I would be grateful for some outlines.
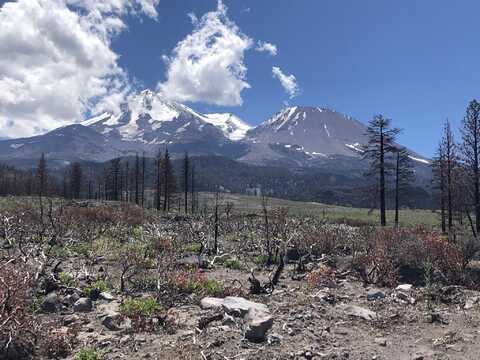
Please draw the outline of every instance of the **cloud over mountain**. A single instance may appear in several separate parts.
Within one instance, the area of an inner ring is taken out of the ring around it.
[[[155,19],[157,15],[155,8],[160,0],[19,0],[15,2],[7,2],[0,9],[0,103],[0,132],[5,135],[14,136],[32,135],[79,120],[88,109],[103,109],[108,107],[115,110],[128,92],[129,85],[127,74],[118,64],[118,56],[111,48],[111,39],[127,28],[122,18],[126,15],[146,15]]]
[[[171,56],[164,57],[167,63],[167,81],[158,84],[158,89],[174,100],[200,102],[226,106],[241,105],[243,102],[241,94],[244,89],[249,89],[250,85],[246,82],[246,74],[247,68],[244,63],[244,53],[253,46],[253,41],[241,31],[239,27],[227,17],[227,8],[220,0],[216,10],[206,13],[200,20],[190,14],[194,27],[193,32],[178,43]]]

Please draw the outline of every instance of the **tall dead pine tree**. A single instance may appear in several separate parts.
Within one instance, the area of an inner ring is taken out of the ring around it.
[[[437,149],[435,157],[432,163],[432,169],[434,188],[436,188],[438,193],[439,202],[441,214],[441,225],[442,233],[446,235],[446,178],[445,153],[443,147],[443,142],[441,141]]]
[[[473,204],[475,215],[475,227],[477,235],[480,231],[480,162],[479,158],[480,154],[480,103],[473,99],[469,104],[464,118],[463,118],[461,131],[463,143],[461,148],[464,162],[468,171],[469,175],[468,179],[470,183],[473,193]]]
[[[457,150],[450,124],[448,118],[445,124],[442,141],[442,147],[444,152],[445,172],[446,197],[447,213],[447,223],[449,231],[452,229],[453,225],[454,186],[454,176],[457,165],[458,165]]]
[[[136,154],[134,175],[135,189],[135,201],[136,205],[139,205],[139,187],[140,169],[139,158],[138,154]]]
[[[161,200],[162,186],[161,188],[162,182],[161,180],[162,176],[162,154],[160,150],[159,149],[156,159],[156,188],[155,195],[156,202],[155,200],[157,212],[158,211],[160,211],[161,207]]]
[[[387,161],[387,154],[392,152],[395,148],[394,143],[396,137],[400,131],[399,129],[390,127],[391,120],[386,118],[381,115],[376,115],[369,123],[366,134],[369,138],[368,143],[364,149],[364,158],[370,161],[371,174],[378,176],[379,203],[380,211],[380,220],[381,226],[386,226],[386,176],[388,171],[391,170],[391,165]]]
[[[185,152],[183,163],[182,171],[183,179],[184,202],[184,211],[186,215],[188,212],[188,196],[189,192],[190,172],[190,160],[187,152]]]
[[[395,227],[398,227],[399,223],[399,211],[400,197],[413,179],[414,177],[413,165],[408,153],[408,151],[404,148],[397,148],[394,155],[395,161]]]
[[[171,201],[173,195],[176,190],[176,179],[173,167],[172,166],[169,152],[167,147],[164,156],[162,163],[163,191],[164,200],[163,198],[163,211],[170,211]]]

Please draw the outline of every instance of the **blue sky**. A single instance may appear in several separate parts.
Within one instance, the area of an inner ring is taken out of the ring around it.
[[[395,126],[405,129],[399,142],[426,156],[432,156],[441,134],[442,125],[447,116],[457,128],[470,99],[478,97],[480,51],[478,37],[480,3],[476,1],[448,2],[408,0],[397,1],[373,0],[224,0],[227,18],[238,27],[233,32],[251,43],[247,50],[242,48],[237,63],[245,67],[239,81],[248,83],[250,87],[236,92],[244,104],[233,106],[217,106],[197,95],[189,105],[202,112],[232,112],[254,125],[270,117],[287,104],[321,106],[332,108],[366,122],[375,114],[381,113],[392,119]],[[169,62],[161,57],[175,58],[174,48],[188,36],[196,31],[189,14],[194,13],[201,23],[202,15],[217,10],[217,0],[107,0],[100,2],[93,0],[17,0],[7,8],[4,0],[0,2],[0,50],[4,55],[0,64],[0,135],[22,135],[55,127],[84,116],[91,101],[113,93],[96,110],[118,103],[126,86],[156,89],[161,83],[168,83]],[[276,66],[287,75],[294,75],[300,90],[299,94],[292,99],[271,72]],[[258,41],[273,43],[279,51],[276,55],[255,51]],[[42,34],[46,41],[31,33],[44,26]],[[98,23],[85,15],[99,13]],[[32,93],[43,98],[30,101]],[[55,45],[42,48],[48,41]],[[109,4],[123,4],[116,8]]]
[[[247,81],[252,87],[242,92],[243,106],[221,108],[199,104],[193,104],[197,109],[205,111],[231,111],[253,124],[259,123],[280,109],[286,100],[291,104],[327,106],[365,121],[378,112],[392,118],[395,125],[404,129],[401,142],[425,155],[432,155],[441,133],[441,125],[448,116],[454,125],[458,124],[469,100],[479,96],[480,73],[479,69],[480,51],[477,35],[479,3],[474,1],[447,2],[440,6],[438,1],[420,1],[414,0],[392,1],[377,0],[357,1],[325,0],[227,1],[228,15],[247,36],[270,42],[278,46],[278,55],[273,57],[251,51],[246,54]],[[169,54],[172,48],[193,29],[187,14],[192,11],[199,16],[217,7],[214,0],[195,0],[175,1],[163,0],[159,6],[159,17],[158,21],[133,19],[129,30],[115,40],[114,47],[122,55],[120,63],[149,87],[155,87],[156,83],[165,76],[165,67],[160,58],[160,54]],[[271,67],[276,65],[295,76],[301,89],[301,95],[290,100],[271,73]]]

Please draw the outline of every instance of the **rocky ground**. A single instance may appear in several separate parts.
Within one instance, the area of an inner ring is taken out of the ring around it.
[[[119,306],[124,299],[119,293],[101,293],[96,301],[85,298],[74,290],[50,293],[42,307],[42,316],[55,323],[59,332],[75,331],[77,339],[75,349],[94,348],[106,359],[338,359],[478,359],[480,352],[479,314],[478,307],[479,293],[456,286],[419,288],[404,283],[394,289],[366,287],[350,273],[337,270],[315,284],[295,275],[290,264],[282,274],[279,284],[271,294],[248,295],[248,270],[229,270],[219,265],[203,271],[207,277],[228,283],[235,279],[245,290],[242,297],[212,298],[189,295],[179,304],[167,310],[166,321],[168,325],[151,332],[134,332],[128,320],[119,315]],[[269,273],[268,269],[255,272],[258,279],[266,279]],[[147,292],[136,296],[148,296]]]

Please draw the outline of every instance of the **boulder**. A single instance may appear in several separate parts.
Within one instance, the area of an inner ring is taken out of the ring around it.
[[[58,295],[54,292],[50,292],[45,298],[42,304],[41,308],[43,312],[47,313],[51,313],[56,312],[61,309],[61,304]]]
[[[75,302],[73,306],[73,310],[76,312],[84,312],[84,313],[92,311],[93,305],[92,300],[89,298],[84,297],[86,298],[81,298]]]
[[[245,299],[241,297],[226,297],[223,302],[222,306],[225,312],[232,315],[243,317],[247,314],[250,309],[253,308],[260,311],[260,312],[269,313],[268,307],[264,304],[253,302]]]
[[[211,297],[205,297],[207,298],[203,298],[200,303],[200,307],[205,310],[214,309],[221,309],[224,301],[224,299]]]
[[[245,323],[247,327],[245,334],[245,338],[252,341],[262,341],[265,339],[267,331],[273,326],[273,317],[267,312],[265,312],[255,307],[251,307],[245,317]]]

